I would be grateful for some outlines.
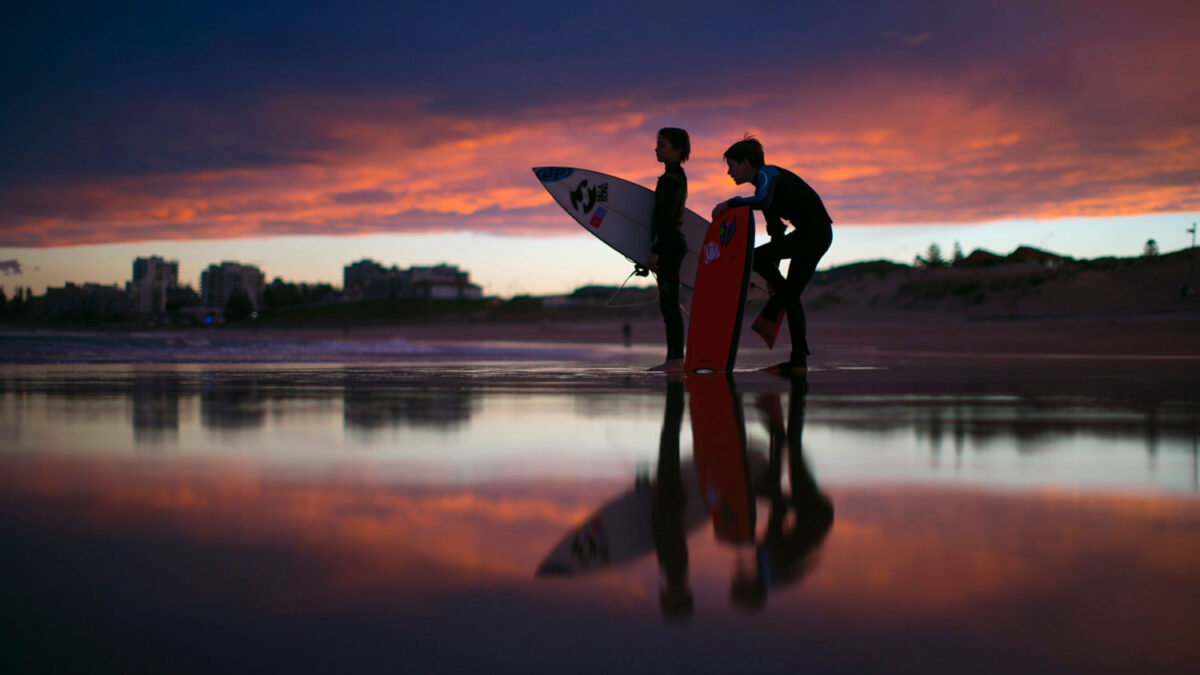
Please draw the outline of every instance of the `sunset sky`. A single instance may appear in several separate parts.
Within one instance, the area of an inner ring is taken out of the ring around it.
[[[467,269],[488,294],[561,293],[586,283],[619,284],[632,266],[576,225],[538,184],[529,167],[551,165],[587,167],[653,186],[655,130],[680,125],[692,133],[689,208],[706,215],[715,203],[740,192],[724,173],[723,149],[749,131],[765,144],[768,162],[799,172],[822,195],[835,222],[835,240],[821,267],[880,257],[908,263],[931,243],[1006,253],[1024,243],[1077,257],[1138,255],[1151,237],[1165,253],[1188,246],[1200,210],[1200,4],[1193,1],[811,2],[692,2],[672,10],[641,3],[483,3],[478,6],[393,2],[214,2],[202,3],[10,3],[0,10],[0,50],[5,101],[0,114],[0,286],[43,288],[67,282],[124,283],[136,256],[159,255],[180,261],[180,281],[197,286],[202,268],[225,259],[256,264],[271,278],[341,284],[342,266],[365,257],[402,267],[446,262]]]

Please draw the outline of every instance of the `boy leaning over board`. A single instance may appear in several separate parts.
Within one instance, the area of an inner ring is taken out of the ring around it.
[[[806,339],[806,323],[801,301],[802,291],[811,279],[820,260],[832,243],[832,221],[817,192],[794,173],[780,167],[765,164],[763,147],[758,140],[748,136],[729,147],[724,154],[730,176],[736,184],[753,183],[756,192],[750,197],[735,197],[715,205],[712,218],[727,207],[746,205],[762,211],[771,241],[755,248],[753,267],[768,283],[771,295],[764,310],[752,327],[772,348],[782,313],[786,312],[791,340],[790,359],[771,368],[785,375],[804,375],[807,370],[807,357],[810,353]],[[779,262],[790,257],[791,262],[786,280],[779,270]],[[793,232],[785,234],[784,219],[792,224]]]

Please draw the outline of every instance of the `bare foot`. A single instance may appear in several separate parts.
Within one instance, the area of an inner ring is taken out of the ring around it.
[[[683,373],[684,369],[683,359],[671,359],[646,370],[654,372],[679,373]]]

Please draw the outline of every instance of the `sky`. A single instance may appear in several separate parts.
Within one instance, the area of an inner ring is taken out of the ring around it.
[[[1005,253],[1026,244],[1081,258],[1139,255],[1152,237],[1164,253],[1189,246],[1200,209],[1200,4],[1193,1],[814,2],[546,3],[515,0],[466,6],[400,2],[213,2],[4,3],[0,17],[0,285],[42,290],[69,282],[125,283],[135,257],[157,255],[180,261],[180,281],[198,286],[201,270],[226,259],[261,266],[268,279],[341,284],[343,266],[366,257],[388,265],[458,264],[490,295],[559,293],[589,283],[620,284],[633,266],[584,231],[553,202],[529,168],[577,165],[652,186],[661,171],[653,153],[657,128],[677,125],[691,132],[688,208],[706,215],[717,202],[750,190],[729,180],[720,155],[748,132],[764,142],[767,161],[799,173],[820,193],[835,222],[834,243],[820,267],[878,258],[909,263],[932,243]]]

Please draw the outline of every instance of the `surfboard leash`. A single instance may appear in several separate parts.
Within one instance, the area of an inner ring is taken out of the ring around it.
[[[618,289],[603,305],[607,308],[625,308],[640,307],[656,303],[658,302],[658,292],[656,287],[655,294],[655,298],[649,301],[624,304],[612,304],[615,299],[623,290],[633,276],[648,276],[650,272],[649,269],[639,264],[635,264],[634,270],[627,276]]]

